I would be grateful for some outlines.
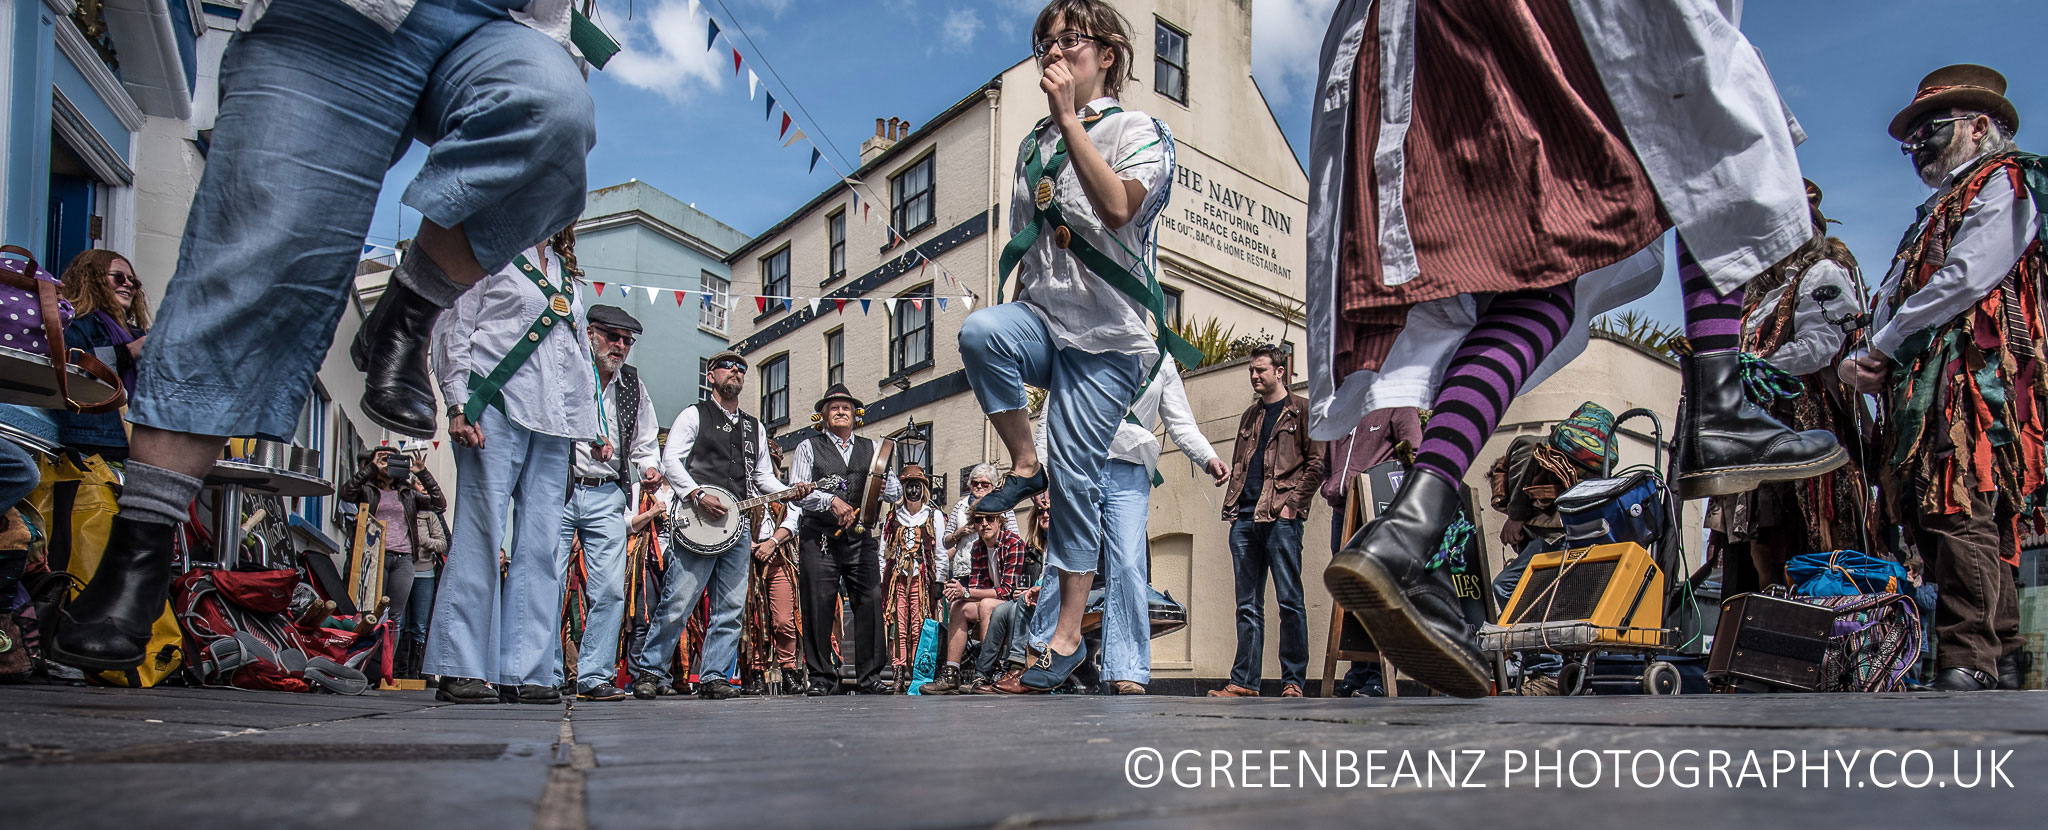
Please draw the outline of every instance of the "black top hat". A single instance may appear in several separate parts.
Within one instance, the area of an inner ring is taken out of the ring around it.
[[[828,389],[824,396],[819,399],[814,407],[814,412],[822,412],[824,406],[829,402],[835,400],[843,400],[848,402],[857,410],[864,408],[864,403],[852,395],[843,383],[834,383]]]
[[[1921,80],[1914,99],[1891,120],[1888,130],[1893,138],[1903,141],[1909,131],[1921,117],[1930,112],[1958,109],[1986,113],[2002,124],[2010,132],[2017,132],[2019,121],[2015,106],[2004,96],[2008,84],[2002,74],[1988,67],[1974,64],[1956,64],[1936,69]]]
[[[643,333],[644,329],[641,323],[629,313],[620,307],[609,305],[597,305],[589,308],[585,314],[588,324],[637,335]]]

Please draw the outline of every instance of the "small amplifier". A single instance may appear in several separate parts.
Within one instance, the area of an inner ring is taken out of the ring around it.
[[[1663,645],[1663,575],[1646,550],[1635,542],[1622,542],[1555,552],[1536,553],[1496,625],[1483,626],[1480,634],[1482,649],[1508,651],[1586,647],[1659,647]]]
[[[1721,686],[1757,688],[1774,691],[1815,691],[1821,683],[1821,671],[1836,614],[1832,609],[1761,593],[1749,593],[1730,597],[1723,601],[1706,673],[1709,681]]]

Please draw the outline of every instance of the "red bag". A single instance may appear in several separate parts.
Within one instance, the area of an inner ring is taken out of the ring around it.
[[[291,570],[244,572],[201,568],[182,575],[174,582],[174,607],[179,624],[192,646],[186,665],[205,683],[249,689],[307,692],[319,688],[349,694],[364,692],[370,683],[359,669],[376,650],[378,634],[337,636],[342,634],[297,624],[285,615],[299,575]]]

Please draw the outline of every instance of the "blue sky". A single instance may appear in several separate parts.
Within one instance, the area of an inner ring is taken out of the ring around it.
[[[749,100],[746,71],[733,75],[729,42],[738,44],[745,62],[830,157],[853,160],[877,117],[899,117],[920,124],[1026,55],[1029,25],[1042,0],[699,0],[726,32],[716,52],[705,50],[704,9],[691,19],[687,0],[600,0],[600,20],[629,50],[590,80],[598,114],[599,144],[588,159],[592,188],[638,178],[745,232],[759,233],[834,181],[825,163],[807,173],[808,149],[782,147],[758,97]],[[2022,115],[2021,146],[2048,123],[2048,61],[2039,45],[2038,5],[2018,0],[1773,0],[1746,4],[1741,27],[1765,56],[1782,92],[1811,138],[1800,150],[1803,171],[1826,191],[1823,207],[1875,282],[1884,270],[1896,241],[1926,193],[1883,128],[1928,70],[1964,60],[1992,65],[2015,82],[2009,93]],[[1321,37],[1336,0],[1253,0],[1253,72],[1296,151],[1307,151],[1308,103]],[[425,157],[417,146],[390,174],[370,240],[387,244],[416,227],[419,215],[398,206],[397,197]],[[1636,306],[1665,321],[1679,320],[1675,279]]]

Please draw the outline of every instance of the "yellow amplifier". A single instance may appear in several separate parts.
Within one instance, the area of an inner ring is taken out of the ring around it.
[[[1515,650],[1545,646],[1633,646],[1654,648],[1664,646],[1664,603],[1662,574],[1649,553],[1637,543],[1613,543],[1566,551],[1535,554],[1503,612],[1498,626],[1488,626],[1483,639],[1500,648]]]

